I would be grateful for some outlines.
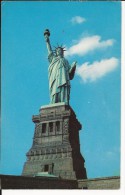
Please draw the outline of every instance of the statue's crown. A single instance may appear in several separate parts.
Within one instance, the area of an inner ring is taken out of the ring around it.
[[[54,49],[55,53],[58,48],[62,49],[63,52],[66,51],[65,47],[61,46],[63,45],[58,45],[58,43],[56,48],[54,45],[55,51]]]

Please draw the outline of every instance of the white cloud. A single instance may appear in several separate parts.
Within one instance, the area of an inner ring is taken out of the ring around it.
[[[101,36],[95,35],[91,36],[90,36],[83,38],[82,38],[75,44],[69,48],[67,48],[67,52],[66,50],[65,54],[67,56],[77,55],[81,56],[86,54],[96,49],[99,49],[108,47],[113,45],[114,41],[113,39],[109,39],[104,41],[101,41]]]
[[[118,64],[118,59],[114,57],[113,57],[109,59],[104,59],[100,61],[96,61],[91,64],[88,63],[90,62],[87,62],[83,64],[82,65],[77,67],[76,72],[76,74],[80,76],[84,82],[92,82],[104,76],[108,73],[112,71],[117,68]]]
[[[80,24],[86,21],[86,19],[80,16],[76,16],[71,19],[72,24]]]
[[[105,157],[109,159],[112,159],[119,156],[120,152],[120,148],[118,147],[114,147],[116,148],[113,148],[105,153]]]

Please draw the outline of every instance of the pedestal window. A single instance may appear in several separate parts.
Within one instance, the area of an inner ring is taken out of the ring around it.
[[[58,120],[56,123],[56,130],[57,132],[60,131],[60,122]]]
[[[53,122],[49,123],[49,132],[53,132],[53,123],[51,123]]]
[[[42,133],[46,133],[46,123],[43,123],[42,126]]]

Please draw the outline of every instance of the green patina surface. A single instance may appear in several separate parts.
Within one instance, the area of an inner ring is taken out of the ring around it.
[[[59,177],[52,174],[47,173],[49,172],[39,172],[33,176],[38,177],[48,177],[57,178]]]
[[[69,104],[70,94],[70,79],[71,81],[74,77],[76,66],[76,62],[73,62],[71,66],[68,61],[64,58],[64,48],[61,46],[56,47],[55,51],[52,50],[49,38],[50,34],[49,30],[47,28],[44,33],[45,38],[47,46],[48,51],[49,69],[48,67],[49,82],[50,100],[52,104],[60,102],[64,102],[67,104]]]

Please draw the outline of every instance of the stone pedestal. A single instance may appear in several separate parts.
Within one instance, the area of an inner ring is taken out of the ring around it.
[[[81,130],[81,125],[77,119],[75,114],[71,107],[62,103],[55,103],[57,104],[46,105],[48,106],[41,107],[39,115],[35,115],[31,118],[35,124],[35,130],[33,139],[33,143],[31,148],[26,155],[27,156],[27,160],[24,166],[22,175],[32,176],[36,175],[40,172],[47,172],[54,175],[67,179],[85,179],[87,178],[86,174],[86,170],[84,166],[85,161],[80,152],[79,133],[80,128]]]

